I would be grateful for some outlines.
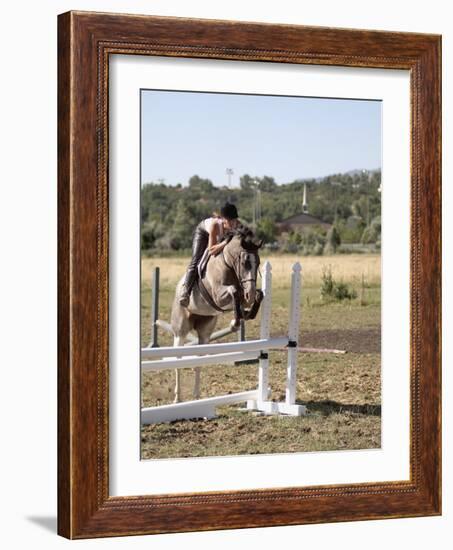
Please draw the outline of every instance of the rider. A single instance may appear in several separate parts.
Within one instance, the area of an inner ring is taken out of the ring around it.
[[[184,283],[180,295],[179,302],[181,306],[188,307],[191,292],[197,276],[197,266],[207,247],[212,255],[216,255],[222,251],[227,241],[219,242],[223,237],[225,231],[232,230],[236,228],[239,224],[237,207],[227,201],[220,211],[220,215],[215,213],[210,217],[203,220],[197,225],[193,235],[192,254],[192,258],[187,270]]]

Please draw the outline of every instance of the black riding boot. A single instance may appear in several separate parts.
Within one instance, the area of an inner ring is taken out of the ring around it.
[[[196,280],[197,276],[197,270],[189,268],[186,274],[185,280],[181,290],[179,301],[180,305],[186,307],[189,305],[190,297],[191,292]]]
[[[209,236],[208,234],[199,224],[194,232],[192,247],[192,257],[186,273],[184,284],[181,290],[179,301],[180,305],[187,307],[189,304],[190,298],[190,294],[197,278],[197,274],[198,264],[208,244]]]

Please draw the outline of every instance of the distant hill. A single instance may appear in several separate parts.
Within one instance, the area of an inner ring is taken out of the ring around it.
[[[381,171],[375,170],[366,172],[358,169],[342,174],[334,174],[318,179],[300,179],[287,183],[278,183],[270,176],[256,178],[246,174],[240,178],[240,188],[230,189],[222,184],[218,186],[210,180],[195,175],[191,177],[187,186],[149,182],[141,187],[142,248],[147,249],[159,248],[176,250],[190,248],[192,232],[198,222],[220,208],[228,200],[237,205],[241,219],[259,230],[260,226],[266,226],[267,237],[271,238],[275,232],[272,228],[281,221],[302,212],[303,190],[306,185],[307,193],[308,213],[327,224],[336,224],[340,232],[343,242],[358,242],[365,227],[381,215],[381,199],[379,190],[381,182]]]

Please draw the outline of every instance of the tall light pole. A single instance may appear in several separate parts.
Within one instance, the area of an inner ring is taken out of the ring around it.
[[[259,223],[261,219],[261,189],[257,188],[257,223]]]
[[[256,227],[257,222],[261,219],[261,190],[257,187],[259,186],[259,182],[257,178],[254,178],[253,181],[254,197],[254,201],[252,210],[253,218],[253,226]]]

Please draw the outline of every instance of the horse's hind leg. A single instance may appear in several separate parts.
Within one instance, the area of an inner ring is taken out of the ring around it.
[[[197,332],[199,344],[208,344],[210,341],[210,337],[216,325],[217,317],[213,316],[211,317],[199,317],[195,324],[195,328]],[[200,378],[201,368],[197,366],[194,370],[194,388],[193,395],[194,399],[198,399],[200,395]]]
[[[171,325],[174,336],[174,347],[178,346],[183,346],[185,342],[185,338],[192,328],[192,322],[191,317],[186,308],[183,308],[179,303],[177,299],[178,293],[178,289],[174,300],[171,313]],[[175,369],[175,395],[174,402],[176,403],[181,401],[181,374],[179,369]]]

